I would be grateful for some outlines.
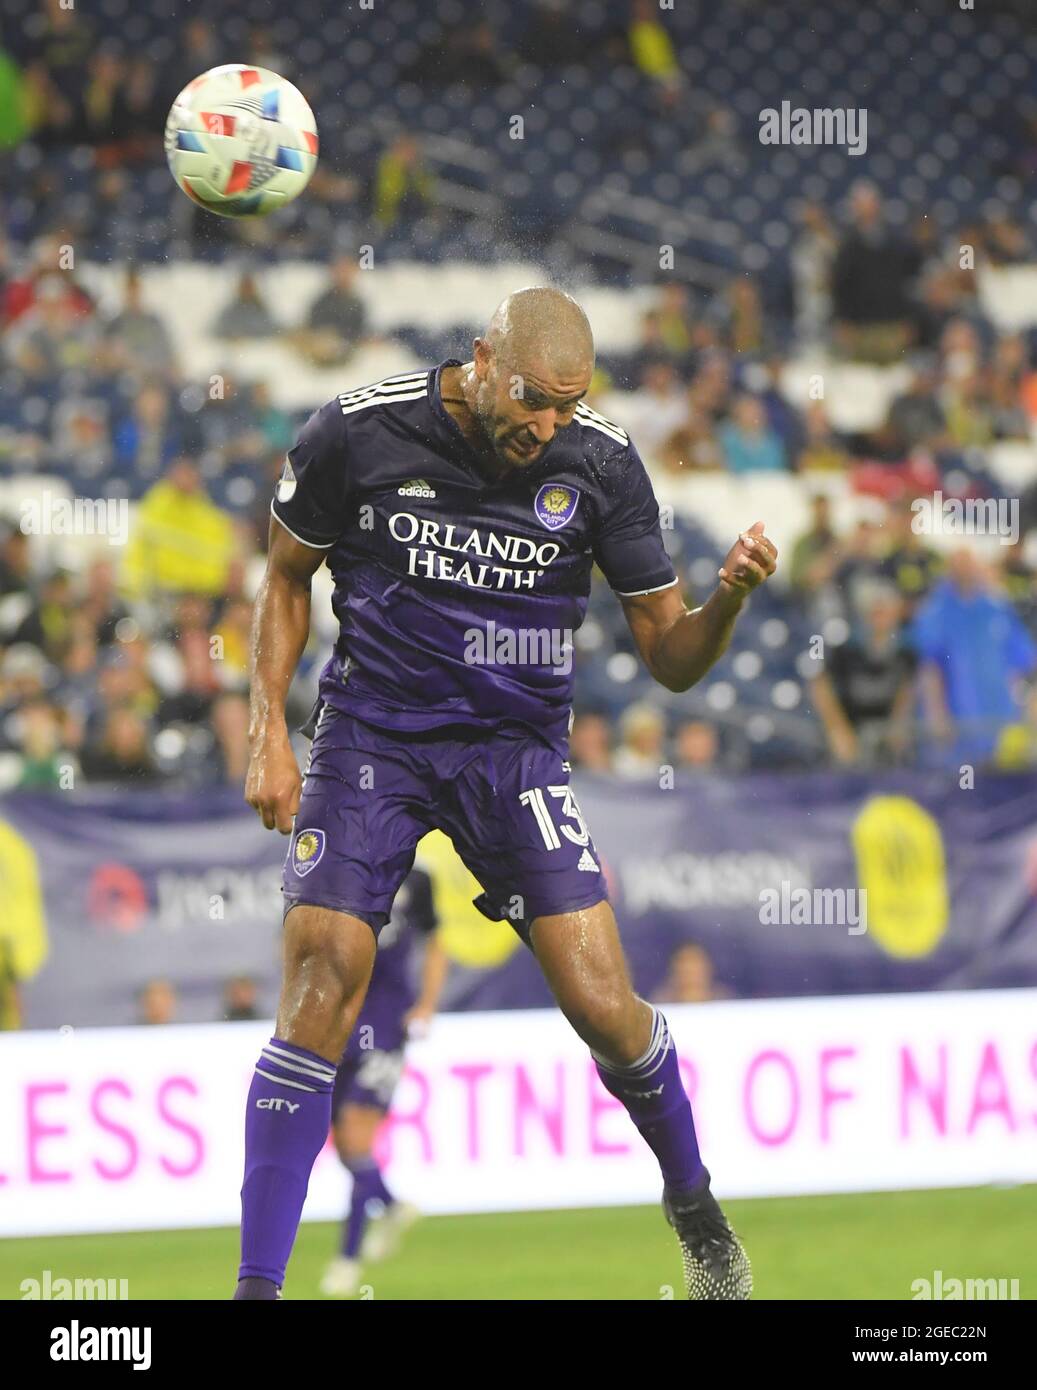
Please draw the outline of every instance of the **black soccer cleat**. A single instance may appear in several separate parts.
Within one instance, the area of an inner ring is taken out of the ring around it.
[[[752,1288],[752,1274],[749,1259],[709,1188],[708,1171],[701,1187],[688,1193],[671,1193],[664,1191],[663,1210],[679,1241],[688,1298],[697,1301],[744,1301],[750,1299]]]

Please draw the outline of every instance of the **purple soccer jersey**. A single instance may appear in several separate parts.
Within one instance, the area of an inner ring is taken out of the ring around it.
[[[460,724],[493,731],[509,724],[523,727],[564,755],[572,700],[572,652],[558,649],[583,622],[595,560],[616,592],[626,595],[665,588],[677,582],[662,540],[656,500],[645,467],[625,432],[582,403],[532,466],[491,481],[440,398],[440,377],[452,359],[426,372],[398,376],[339,396],[312,415],[290,453],[271,508],[277,519],[297,540],[327,550],[341,635],[320,682],[323,702],[382,729],[413,732]],[[528,634],[544,633],[542,646]]]
[[[334,1084],[332,1108],[333,1116],[345,1102],[387,1108],[403,1065],[403,1051],[406,1041],[405,1016],[416,1000],[415,973],[422,940],[427,940],[438,925],[434,907],[431,881],[427,873],[415,867],[403,882],[393,903],[389,920],[380,931],[374,967],[361,1013],[339,1065]]]

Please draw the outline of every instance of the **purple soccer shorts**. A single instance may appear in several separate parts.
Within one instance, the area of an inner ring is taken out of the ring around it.
[[[519,729],[494,732],[459,728],[400,734],[376,728],[325,704],[318,721],[282,880],[286,914],[294,905],[311,904],[354,915],[378,931],[387,920],[397,890],[411,868],[418,842],[430,829],[442,829],[485,892],[477,903],[488,918],[509,920],[527,943],[530,924],[538,917],[587,908],[608,897],[600,861],[569,784],[569,769],[561,754]]]

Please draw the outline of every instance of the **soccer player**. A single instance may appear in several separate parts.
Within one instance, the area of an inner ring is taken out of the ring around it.
[[[356,1292],[360,1283],[361,1259],[374,1261],[388,1257],[419,1213],[409,1203],[397,1201],[388,1190],[373,1151],[375,1135],[388,1109],[404,1065],[404,1048],[409,1032],[423,1030],[434,1015],[448,968],[448,959],[434,935],[437,926],[431,880],[425,871],[414,867],[396,895],[388,923],[380,930],[373,972],[357,1024],[338,1067],[332,1095],[332,1123],[337,1152],[354,1179],[349,1209],[343,1228],[339,1256],[328,1264],[320,1288],[326,1295],[346,1297]],[[412,959],[424,936],[420,994],[415,998],[411,979]],[[367,1228],[373,1211],[377,1213],[374,1223]]]
[[[248,1096],[238,1299],[273,1299],[279,1295],[314,1161],[326,1138],[336,1064],[361,1008],[380,930],[423,834],[442,828],[485,891],[479,901],[490,918],[509,920],[532,950],[563,1013],[590,1049],[605,1087],[622,1102],[661,1166],[664,1210],[681,1247],[689,1298],[745,1299],[751,1290],[750,1264],[712,1194],[665,1018],[632,989],[597,852],[569,785],[567,738],[572,698],[571,638],[583,618],[595,561],[619,598],[640,654],[654,678],[672,692],[689,689],[724,652],[745,599],[775,568],[775,549],[758,521],[732,545],[708,601],[688,611],[662,541],[658,509],[646,470],[626,432],[580,402],[591,381],[595,353],[588,319],[574,299],[550,288],[527,288],[501,303],[468,363],[454,360],[345,393],[318,410],[305,425],[275,491],[266,574],[257,598],[252,643],[251,756],[245,794],[267,827],[292,836],[284,870],[284,977],[274,1036],[262,1051]],[[306,778],[301,780],[285,721],[285,696],[309,632],[310,578],[325,558],[332,569],[341,635],[320,681],[321,705]]]

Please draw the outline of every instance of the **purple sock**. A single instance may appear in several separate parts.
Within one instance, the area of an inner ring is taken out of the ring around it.
[[[600,1078],[608,1091],[623,1103],[637,1128],[658,1159],[666,1187],[672,1191],[687,1190],[700,1185],[707,1175],[700,1156],[691,1108],[681,1080],[676,1052],[664,1016],[653,1007],[653,1027],[649,1047],[642,1057],[628,1067],[618,1066],[592,1052]]]
[[[330,1123],[331,1095],[336,1066],[309,1050],[273,1037],[262,1051],[249,1091],[245,1132],[245,1170],[241,1193],[242,1211],[240,1280],[259,1279],[282,1285],[306,1195],[311,1169],[327,1138]]]
[[[394,1199],[385,1184],[380,1170],[374,1158],[352,1160],[346,1165],[353,1177],[353,1186],[349,1212],[343,1230],[341,1249],[342,1256],[353,1259],[357,1257],[367,1220],[369,1204],[375,1200],[387,1207],[392,1204]]]

